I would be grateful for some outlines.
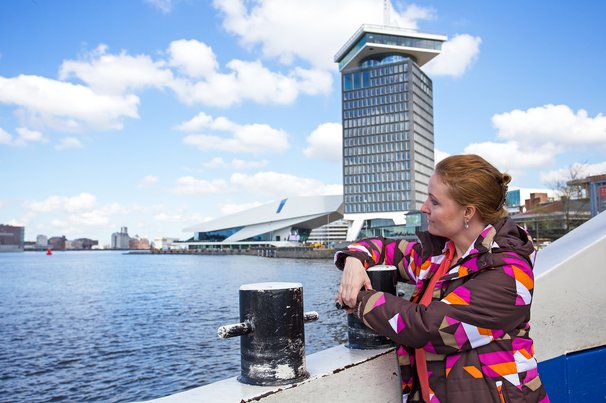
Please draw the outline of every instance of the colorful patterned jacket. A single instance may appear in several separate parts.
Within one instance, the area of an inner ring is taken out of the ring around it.
[[[418,234],[421,243],[381,238],[365,239],[350,245],[335,256],[336,266],[342,269],[346,258],[350,255],[361,260],[366,268],[382,263],[398,267],[399,280],[417,285],[410,301],[386,293],[368,290],[360,292],[354,313],[371,329],[394,340],[398,345],[396,350],[400,365],[404,401],[415,402],[422,401],[415,363],[414,348],[425,349],[431,402],[549,402],[548,398],[538,374],[529,325],[530,311],[534,281],[530,257],[534,252],[534,248],[526,233],[507,217],[492,225],[488,225],[470,248],[435,285],[432,301],[427,307],[417,304],[429,280],[439,267],[447,250],[446,239],[423,233]]]

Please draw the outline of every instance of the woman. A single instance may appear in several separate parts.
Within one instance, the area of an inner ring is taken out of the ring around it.
[[[350,245],[335,256],[336,265],[343,271],[337,299],[369,327],[396,342],[405,402],[549,402],[548,398],[538,374],[532,340],[529,336],[529,322],[533,285],[532,261],[533,245],[526,233],[508,218],[504,203],[510,176],[499,171],[479,156],[473,155],[450,156],[438,163],[429,183],[429,196],[420,211],[427,215],[428,232],[418,233],[420,243],[380,238],[366,239]],[[414,283],[416,287],[410,302],[392,295],[371,290],[371,283],[364,270],[376,264],[397,265],[400,281]]]

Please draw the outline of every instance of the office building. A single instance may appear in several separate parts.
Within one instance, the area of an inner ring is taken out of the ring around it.
[[[36,246],[42,248],[44,248],[48,246],[48,237],[45,235],[39,234],[41,235],[37,235],[36,240]]]
[[[127,227],[121,227],[120,232],[112,233],[111,238],[111,245],[110,243],[112,249],[129,249],[129,245],[130,237],[128,233]]]
[[[193,237],[183,243],[190,249],[223,248],[248,248],[252,246],[295,246],[308,241],[312,230],[338,220],[342,218],[342,196],[338,195],[330,196],[304,196],[287,198],[270,202],[266,204],[186,228],[182,231],[193,232]]]
[[[419,68],[439,54],[446,36],[422,33],[390,26],[363,25],[339,51],[333,60],[338,63],[342,81],[343,171],[344,197],[344,218],[351,222],[347,240],[355,240],[363,227],[398,225],[406,225],[406,213],[419,210],[427,197],[428,182],[434,168],[433,104],[432,80]]]
[[[24,251],[24,232],[25,228],[21,226],[16,226],[0,224],[0,252],[7,252]]]

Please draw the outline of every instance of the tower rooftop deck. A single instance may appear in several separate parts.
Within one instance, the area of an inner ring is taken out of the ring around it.
[[[447,36],[443,35],[421,33],[413,30],[396,27],[364,24],[358,30],[337,53],[334,58],[335,62],[339,63],[339,70],[356,67],[365,59],[370,56],[391,53],[401,54],[413,57],[418,65],[422,66],[441,52],[442,43],[447,40]]]

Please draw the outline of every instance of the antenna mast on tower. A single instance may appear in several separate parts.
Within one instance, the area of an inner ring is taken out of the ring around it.
[[[384,18],[383,25],[385,26],[389,26],[390,24],[390,17],[391,1],[389,0],[385,0],[383,1],[384,5],[384,10],[383,20]]]

